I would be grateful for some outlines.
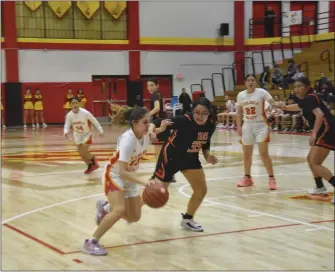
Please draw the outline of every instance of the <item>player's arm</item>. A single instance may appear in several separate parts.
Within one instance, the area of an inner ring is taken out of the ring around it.
[[[67,136],[70,131],[72,123],[72,120],[69,114],[68,115],[67,113],[65,122],[64,127],[64,134],[67,138]]]
[[[236,123],[238,128],[241,128],[242,126],[243,111],[243,107],[239,104],[237,104],[236,107]]]
[[[217,163],[217,158],[214,156],[210,154],[210,148],[212,136],[214,134],[216,127],[217,126],[213,124],[213,126],[208,138],[207,143],[206,142],[203,146],[202,144],[202,152],[204,157],[206,161],[210,163],[215,164]]]
[[[154,102],[154,108],[149,112],[149,116],[152,116],[156,114],[157,112],[158,114],[160,110],[160,106],[159,95],[155,93],[151,96],[153,96]]]
[[[103,130],[96,118],[89,112],[87,113],[88,117],[88,118],[93,125],[99,132],[101,134],[103,134]]]
[[[119,147],[119,169],[120,177],[125,180],[131,182],[145,186],[148,185],[148,182],[143,180],[138,177],[138,173],[137,175],[136,172],[131,172],[127,171],[128,166],[131,161],[132,154],[134,146],[134,144],[124,137],[120,140]]]

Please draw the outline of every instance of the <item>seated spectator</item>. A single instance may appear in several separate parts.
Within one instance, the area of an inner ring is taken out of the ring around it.
[[[281,125],[282,130],[287,131],[296,132],[298,129],[297,125],[298,123],[298,119],[300,119],[302,115],[301,114],[300,112],[296,112],[284,111],[284,115],[282,117],[282,127]],[[295,104],[295,101],[292,99],[288,98],[287,101],[287,105]],[[291,120],[291,128],[286,127],[286,122],[289,120]]]
[[[266,84],[271,81],[269,81],[270,71],[270,67],[268,66],[267,65],[264,69],[263,73],[260,75],[260,79],[259,83],[260,87],[267,90],[266,85]]]
[[[270,114],[270,117],[272,121],[274,124],[274,131],[278,131],[280,128],[280,121],[282,120],[283,114],[283,110],[276,108],[272,109],[272,110]]]
[[[275,86],[278,86],[280,90],[281,89],[282,89],[284,81],[284,79],[282,71],[278,64],[275,65],[275,69],[272,73],[272,88],[273,90]]]
[[[289,85],[290,84],[294,82],[294,77],[298,70],[296,65],[293,59],[290,59],[288,62],[287,74],[284,77],[284,88],[287,89],[288,89]]]
[[[315,82],[315,89],[317,93],[321,91],[323,84],[327,83],[330,80],[326,77],[325,73],[321,72],[320,74],[320,78]]]

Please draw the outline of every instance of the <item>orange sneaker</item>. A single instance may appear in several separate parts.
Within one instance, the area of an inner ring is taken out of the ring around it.
[[[276,190],[277,188],[276,183],[276,179],[273,177],[269,177],[269,182],[268,187],[269,185],[269,190]]]
[[[253,185],[253,181],[252,178],[250,178],[246,176],[245,176],[237,183],[237,187],[246,187],[251,186]]]

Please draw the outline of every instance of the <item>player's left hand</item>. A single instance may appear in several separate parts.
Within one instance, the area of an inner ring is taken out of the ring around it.
[[[213,155],[209,155],[207,158],[207,162],[213,164],[211,165],[215,165],[217,162],[217,158]]]
[[[159,129],[161,132],[165,131],[167,127],[172,125],[174,123],[172,122],[168,119],[162,121]]]

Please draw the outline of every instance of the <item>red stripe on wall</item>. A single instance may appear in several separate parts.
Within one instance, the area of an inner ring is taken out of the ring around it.
[[[139,2],[137,1],[128,1],[128,37],[129,43],[131,47],[132,47],[134,51],[130,51],[129,54],[129,76],[130,80],[136,80],[140,78],[141,71],[140,60],[141,59],[139,43],[140,41],[140,35],[139,24],[140,26],[139,17]]]
[[[236,78],[237,84],[243,84],[244,79],[244,23],[244,10],[245,2],[243,1],[235,1],[234,4],[234,41],[235,47],[234,58],[236,70],[237,77]]]
[[[19,71],[18,56],[17,41],[16,20],[15,1],[2,1],[3,15],[3,31],[5,40],[4,44],[5,54],[6,80],[8,82],[19,82]]]
[[[329,4],[329,25],[330,31],[328,32],[335,32],[335,1],[330,1]]]

